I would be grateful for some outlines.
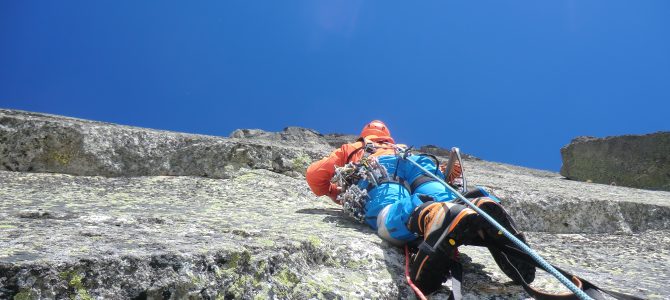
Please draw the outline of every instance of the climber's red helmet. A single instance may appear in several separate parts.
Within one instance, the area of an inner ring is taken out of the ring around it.
[[[390,130],[388,128],[383,122],[378,120],[374,120],[363,127],[363,128],[359,136],[364,138],[370,136],[374,136],[382,138],[390,138],[391,136]]]

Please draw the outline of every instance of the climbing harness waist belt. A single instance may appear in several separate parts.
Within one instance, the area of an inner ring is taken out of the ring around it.
[[[418,187],[425,183],[429,182],[438,181],[433,178],[429,176],[425,175],[422,174],[409,185],[409,190],[412,195]]]
[[[406,181],[401,178],[398,178],[398,180],[394,180],[393,178],[383,178],[385,179],[378,180],[377,185],[371,184],[373,183],[368,183],[366,189],[368,193],[372,191],[374,189],[386,183],[394,183],[399,184],[406,188],[407,190],[411,191],[410,185]]]

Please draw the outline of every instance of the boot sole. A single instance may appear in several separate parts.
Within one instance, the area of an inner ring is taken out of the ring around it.
[[[534,281],[536,270],[535,266],[511,257],[507,257],[503,253],[489,249],[494,259],[501,270],[517,284],[521,284],[521,279],[529,284]],[[520,239],[523,243],[527,244],[524,237],[519,232],[508,218],[509,216],[501,206],[494,202],[483,202],[477,206],[497,221],[505,228]],[[488,235],[492,238],[494,242],[505,245],[510,245],[516,248],[517,246],[501,233],[493,225],[487,224],[491,226],[486,230]],[[520,273],[523,278],[518,278]]]

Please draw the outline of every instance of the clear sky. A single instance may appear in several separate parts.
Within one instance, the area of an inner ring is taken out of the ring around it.
[[[561,164],[559,149],[577,135],[600,136],[647,133],[670,129],[670,0],[459,1],[7,1],[0,1],[0,107],[36,111],[152,128],[225,136],[237,128],[259,128],[276,132],[287,126],[309,127],[324,133],[357,133],[368,120],[381,119],[388,124],[397,140],[412,145],[435,144],[446,147],[456,146],[483,159],[557,171]]]

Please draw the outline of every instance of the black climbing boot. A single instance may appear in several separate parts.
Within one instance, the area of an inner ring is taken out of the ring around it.
[[[517,284],[521,284],[520,279],[529,284],[534,281],[536,269],[533,265],[513,257],[509,257],[494,247],[488,247],[496,263],[503,272]],[[500,204],[486,197],[474,199],[473,203],[493,218],[512,234],[523,242],[527,244],[525,237],[522,232],[518,231],[511,217]],[[485,243],[492,243],[498,246],[509,246],[518,248],[514,243],[504,236],[502,232],[486,221],[482,220],[485,224],[482,226]]]
[[[451,276],[450,270],[457,265],[457,247],[463,244],[467,244],[471,239],[476,238],[478,229],[478,216],[476,212],[462,205],[446,202],[434,202],[430,201],[423,204],[415,209],[408,224],[409,229],[423,238],[423,242],[418,247],[417,253],[412,256],[410,267],[410,275],[413,282],[426,295],[437,291],[446,280]]]

